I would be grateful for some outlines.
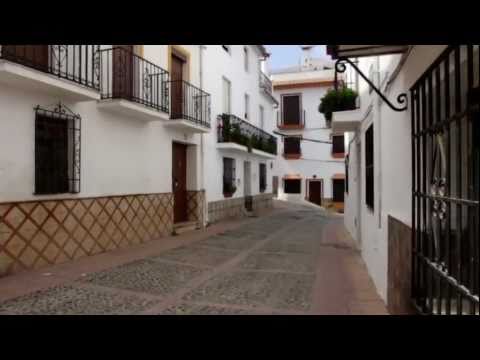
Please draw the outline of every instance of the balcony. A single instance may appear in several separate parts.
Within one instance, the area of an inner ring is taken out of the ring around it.
[[[97,100],[100,98],[99,89],[99,45],[2,45],[0,49],[0,82],[21,89],[49,94],[75,101]]]
[[[195,86],[183,80],[170,81],[171,97],[170,105],[171,111],[170,120],[165,122],[165,126],[192,133],[206,133],[210,131],[210,94]]]
[[[231,114],[223,114],[218,117],[218,124],[217,133],[218,141],[217,148],[237,152],[247,152],[266,159],[274,159],[277,153],[277,139],[272,135]]]
[[[167,120],[169,115],[169,102],[168,85],[169,75],[167,71],[122,47],[114,47],[107,49],[100,50],[101,86],[101,100],[99,107],[110,112],[123,115],[129,115],[133,118],[144,121]]]
[[[299,137],[285,137],[284,140],[284,151],[283,155],[286,160],[297,160],[301,158],[302,157],[301,146],[301,138]]]
[[[301,130],[305,129],[305,122],[306,114],[305,110],[299,109],[298,114],[296,112],[293,116],[290,114],[285,114],[284,110],[282,113],[277,112],[277,127],[281,130]]]

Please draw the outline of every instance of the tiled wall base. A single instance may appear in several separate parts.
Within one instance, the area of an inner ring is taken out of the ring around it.
[[[244,210],[245,203],[244,197],[240,198],[228,199],[208,203],[209,223],[215,223],[228,218],[242,217],[246,216]],[[273,194],[261,194],[253,197],[253,211],[269,208],[273,207]]]
[[[92,198],[5,203],[0,204],[0,276],[16,273],[23,270],[34,269],[50,264],[62,263],[67,261],[145,242],[165,236],[170,235],[173,229],[173,196],[169,193],[162,194],[134,195]]]
[[[389,216],[388,221],[388,280],[387,303],[389,313],[393,315],[398,315],[413,314],[414,310],[410,303],[411,291],[411,228],[393,217]]]
[[[188,221],[196,221],[202,228],[204,224],[204,215],[205,197],[205,193],[204,189],[199,191],[187,191],[187,209]]]

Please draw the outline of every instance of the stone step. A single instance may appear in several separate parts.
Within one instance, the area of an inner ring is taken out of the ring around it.
[[[193,231],[199,228],[198,223],[195,221],[186,221],[188,222],[183,222],[174,224],[173,235],[180,235],[189,232]]]

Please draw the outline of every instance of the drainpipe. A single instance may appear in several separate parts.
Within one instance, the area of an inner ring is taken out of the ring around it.
[[[200,167],[201,171],[200,182],[201,188],[204,192],[203,220],[202,226],[205,227],[207,223],[207,217],[208,213],[206,197],[205,181],[204,174],[205,174],[204,167],[204,135],[203,132],[200,136]],[[200,89],[203,89],[203,51],[207,47],[204,45],[199,45],[199,85]]]

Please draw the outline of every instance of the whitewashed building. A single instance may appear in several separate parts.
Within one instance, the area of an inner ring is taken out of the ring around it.
[[[0,49],[0,276],[95,254],[159,238],[186,226],[203,227],[208,221],[207,203],[222,199],[222,154],[229,154],[228,146],[220,148],[217,141],[217,116],[227,109],[221,106],[226,101],[222,94],[223,77],[231,82],[231,113],[241,117],[246,113],[253,124],[260,125],[260,116],[271,117],[273,100],[261,89],[259,59],[267,56],[262,46],[229,46],[229,53],[220,45],[3,45]],[[243,164],[239,164],[237,197],[252,196],[256,205],[266,202],[259,198],[259,163],[270,169],[273,155],[263,151],[243,152],[236,148],[231,157],[238,157],[238,162],[251,159],[249,181],[244,181]],[[266,180],[262,195],[267,199],[272,183]],[[248,60],[243,55],[248,52]]]
[[[478,314],[479,256],[480,116],[479,47],[475,45],[448,46],[444,45],[333,45],[328,47],[334,58],[357,59],[358,72],[349,64],[345,64],[348,70],[364,74],[378,90],[381,96],[364,80],[360,79],[360,101],[358,110],[334,113],[332,123],[333,131],[345,132],[347,144],[347,192],[345,196],[345,224],[353,238],[357,240],[367,266],[380,295],[387,302],[390,313],[399,314],[415,311],[430,314]]]
[[[232,216],[240,216],[245,214],[245,210],[253,210],[272,205],[272,173],[277,151],[277,138],[273,136],[271,127],[276,102],[272,94],[272,85],[268,77],[268,54],[262,45],[210,45],[205,48],[204,60],[207,65],[203,72],[205,88],[212,96],[212,131],[205,136],[205,161],[206,189],[208,208],[208,222],[214,222]]]
[[[334,133],[323,115],[318,111],[321,99],[334,84],[334,73],[332,61],[324,59],[317,59],[312,56],[312,46],[303,46],[299,65],[275,71],[272,75],[275,96],[280,104],[274,124],[276,134],[280,134],[279,149],[275,171],[275,186],[274,193],[282,200],[301,202],[307,201],[319,205],[326,206],[333,203],[339,208],[343,207],[345,172],[344,160],[345,146],[344,133]]]

